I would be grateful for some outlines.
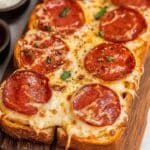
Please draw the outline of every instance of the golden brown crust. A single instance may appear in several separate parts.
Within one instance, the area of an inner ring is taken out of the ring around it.
[[[150,42],[144,41],[141,39],[139,40],[143,41],[143,44],[139,47],[136,49],[135,50],[136,58],[136,62],[138,67],[143,67],[145,61],[148,54],[148,51],[150,47]]]
[[[136,65],[138,69],[138,71],[137,69],[138,73],[139,79],[134,79],[134,83],[130,82],[126,82],[125,85],[126,83],[126,88],[129,89],[134,89],[132,90],[137,91],[139,88],[139,81],[141,77],[141,76],[144,72],[144,63],[146,59],[148,53],[149,47],[149,43],[144,41],[143,40],[143,44],[141,46],[134,50],[136,61]],[[131,110],[130,109],[132,105],[133,97],[130,93],[127,93],[125,99],[127,102],[126,104],[128,105],[126,106],[128,115],[129,115]]]
[[[89,141],[85,141],[78,138],[75,138],[73,137],[70,144],[69,148],[77,150],[105,150],[103,149],[107,150],[111,150],[115,149],[115,145],[116,145],[118,141],[116,140],[112,143],[105,145],[100,144],[102,145],[97,144],[99,143],[95,144],[94,144]],[[62,128],[58,128],[57,131],[57,146],[60,147],[65,147],[67,143],[67,137],[65,132]]]
[[[42,6],[42,4],[38,4],[34,9],[32,12],[31,16],[29,20],[28,27],[29,30],[34,29],[38,29],[38,20],[36,14],[36,13]]]
[[[19,45],[19,42],[21,39],[18,41],[17,41],[14,51],[14,64],[15,68],[21,68],[20,56],[21,48]]]
[[[19,139],[24,139],[31,140],[37,142],[41,142],[47,144],[51,144],[53,142],[54,136],[55,128],[51,128],[39,131],[39,133],[36,133],[31,127],[19,124],[6,119],[3,116],[0,121],[0,125],[3,131],[9,135],[9,136]]]

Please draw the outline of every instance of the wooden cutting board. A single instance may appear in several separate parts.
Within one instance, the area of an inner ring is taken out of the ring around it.
[[[110,149],[111,150],[140,150],[140,146],[143,136],[146,125],[147,120],[147,116],[150,105],[150,75],[149,77],[150,71],[150,52],[145,63],[145,72],[143,76],[140,84],[140,88],[133,102],[130,115],[129,118],[128,126],[124,134],[121,139],[114,144],[113,145],[109,145]],[[0,130],[0,149],[5,150],[52,150],[56,149],[58,150],[60,148],[55,148],[55,144],[56,142],[55,140],[54,145],[50,145],[38,144],[32,142],[19,140],[16,140],[8,136],[2,132]],[[9,74],[13,72],[14,68],[13,67],[13,61],[11,60],[7,68],[2,68],[3,70],[7,70],[3,72],[5,72],[3,77],[6,78]],[[19,27],[25,23],[25,19],[24,22],[18,22],[18,25],[14,27],[17,29],[23,28]],[[14,45],[15,41],[18,37],[15,36],[15,38],[13,38],[13,44],[11,44],[11,50],[12,50]],[[31,8],[36,3],[35,0],[31,0],[32,4],[28,6]],[[32,9],[29,9],[26,15],[27,18],[30,14]],[[12,51],[11,51],[9,55],[7,56],[9,60],[12,56]],[[0,67],[0,75],[2,76],[3,75],[2,71]],[[12,27],[13,30],[12,33],[15,33],[13,26]],[[18,35],[18,36],[21,35],[21,31]]]

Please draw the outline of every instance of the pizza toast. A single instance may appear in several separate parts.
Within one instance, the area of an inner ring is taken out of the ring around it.
[[[29,121],[34,128],[47,129],[51,129],[47,137],[52,140],[55,127],[57,127],[57,146],[76,149],[112,149],[111,145],[117,142],[126,128],[131,105],[135,96],[135,92],[139,87],[140,79],[144,71],[143,65],[149,48],[150,26],[149,4],[147,0],[130,2],[131,1],[111,1],[95,0],[91,1],[87,0],[62,0],[46,0],[41,4],[37,5],[33,12],[29,21],[28,30],[24,36],[17,42],[14,52],[14,58],[16,66],[23,71],[14,73],[24,74],[34,74],[34,76],[42,76],[49,81],[48,85],[52,94],[44,103],[37,105],[37,101],[43,100],[43,97],[34,95],[34,91],[39,86],[34,84],[30,91],[22,90],[30,93],[34,98],[30,100],[36,102],[35,107],[39,110],[35,113],[39,118],[39,113],[41,109],[46,112],[42,113],[45,117],[41,117],[42,125],[38,125],[37,117],[34,118],[31,110],[27,114],[16,106],[10,107],[11,101],[15,102],[12,98],[8,102],[9,105],[5,104],[9,95],[3,94],[2,101],[8,108],[31,116],[35,123]],[[19,135],[13,127],[12,134],[24,139],[24,135]],[[20,95],[19,99],[25,106],[26,97],[21,100]],[[3,127],[7,133],[9,128],[4,123]],[[38,92],[45,95],[50,92],[43,93],[40,89]],[[35,136],[31,139],[36,140],[41,138]],[[27,78],[25,78],[23,84],[27,82],[29,85]],[[38,100],[34,100],[35,96]],[[47,143],[41,139],[40,141]],[[4,89],[7,89],[5,84]],[[26,76],[22,74],[23,78]],[[7,79],[10,80],[11,76]],[[3,112],[2,107],[0,110]]]

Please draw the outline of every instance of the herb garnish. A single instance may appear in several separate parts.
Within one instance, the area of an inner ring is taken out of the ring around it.
[[[111,56],[107,56],[109,57],[106,57],[106,59],[108,62],[112,62],[114,59],[115,58]]]
[[[71,72],[69,71],[64,71],[60,78],[63,80],[66,80],[71,77]]]
[[[65,17],[68,13],[70,9],[69,7],[65,7],[59,15],[61,17]]]
[[[95,19],[97,20],[101,18],[106,12],[107,10],[107,6],[106,6],[102,8],[95,14]]]

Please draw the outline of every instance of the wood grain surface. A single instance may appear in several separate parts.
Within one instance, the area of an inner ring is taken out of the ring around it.
[[[140,83],[140,88],[137,92],[137,95],[134,100],[132,105],[131,112],[129,118],[128,126],[121,139],[112,145],[111,146],[110,150],[140,150],[140,147],[143,136],[147,121],[147,116],[150,105],[150,57],[150,52],[145,63],[145,71]],[[3,150],[57,150],[64,150],[59,148],[55,148],[55,140],[53,145],[47,145],[30,142],[28,141],[16,140],[8,136],[2,132],[0,130],[0,149]],[[8,77],[7,76],[14,70],[13,65],[13,61],[11,60],[5,73],[3,79]]]

